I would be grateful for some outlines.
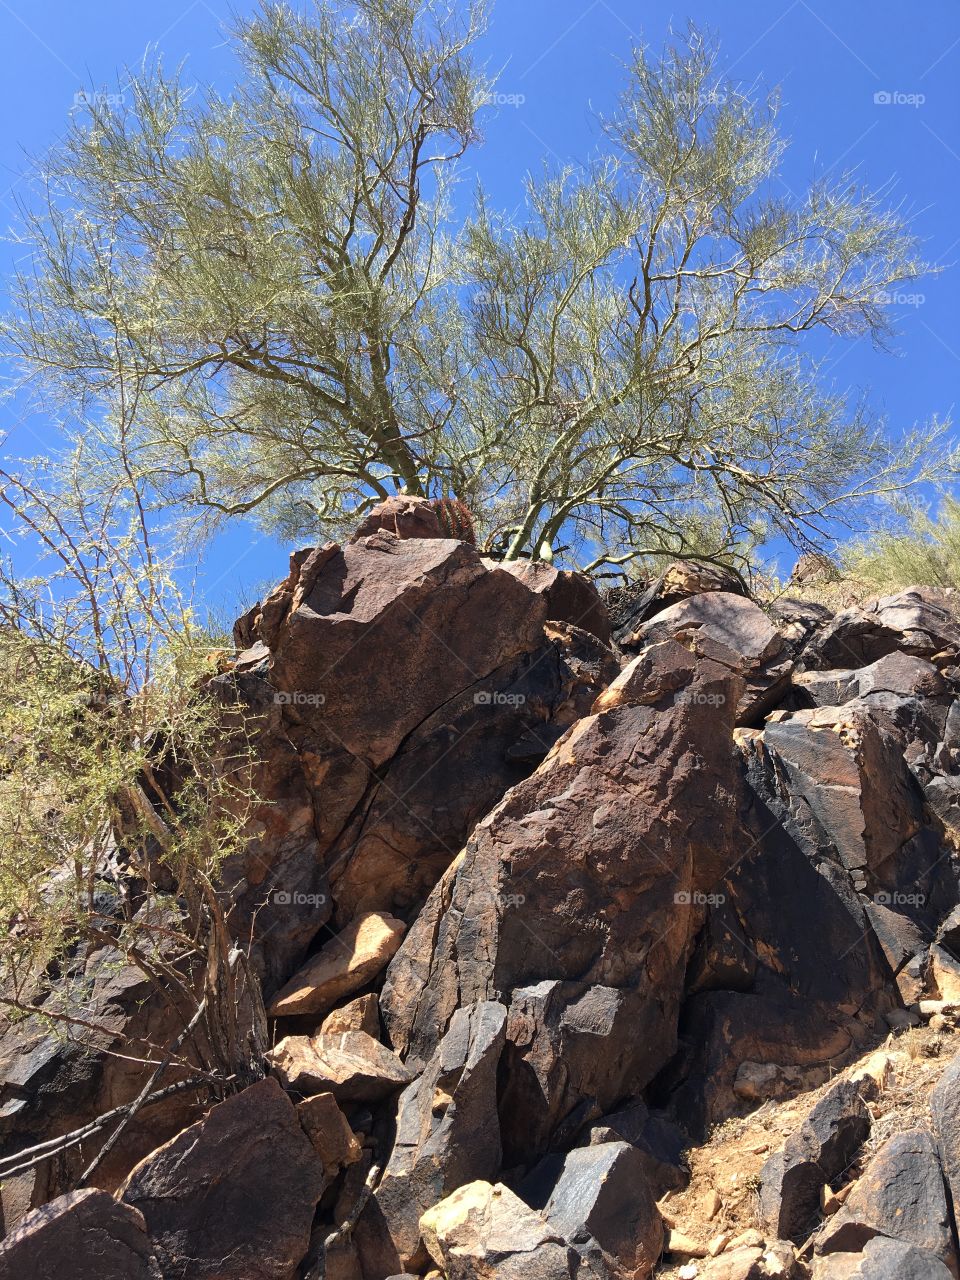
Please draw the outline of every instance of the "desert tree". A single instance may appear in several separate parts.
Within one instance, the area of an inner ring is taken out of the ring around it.
[[[270,3],[234,30],[245,74],[231,99],[193,91],[154,62],[132,77],[122,97],[92,94],[44,168],[44,200],[25,214],[24,236],[36,250],[17,287],[18,305],[7,331],[9,341],[61,405],[110,415],[121,380],[139,407],[129,456],[157,490],[228,516],[254,511],[283,528],[331,524],[373,497],[440,486],[451,450],[462,460],[464,445],[458,432],[459,314],[448,295],[455,254],[449,230],[452,166],[476,138],[475,116],[486,90],[468,55],[484,17],[476,2],[462,15],[445,0],[364,0],[351,4],[322,1],[307,15]]]
[[[776,125],[778,106],[721,78],[711,43],[693,29],[659,58],[636,51],[617,110],[602,123],[606,147],[587,167],[528,180],[525,216],[506,220],[481,199],[469,236],[477,422],[488,440],[510,425],[510,456],[495,461],[495,504],[505,553],[550,556],[560,545],[594,570],[652,558],[693,554],[743,559],[756,543],[779,533],[801,547],[817,545],[844,524],[855,525],[910,487],[941,473],[944,426],[937,423],[892,439],[865,404],[831,388],[819,362],[801,342],[817,332],[886,344],[892,335],[884,303],[896,282],[914,279],[923,269],[905,219],[847,177],[819,180],[800,198],[776,183],[784,146]]]
[[[897,491],[948,473],[954,461],[943,424],[889,433],[866,405],[830,385],[816,334],[889,342],[888,295],[923,270],[904,214],[848,177],[822,178],[798,196],[777,181],[784,150],[774,100],[723,79],[713,44],[693,29],[658,56],[639,48],[625,69],[620,104],[599,126],[598,152],[582,167],[528,179],[523,214],[507,219],[479,192],[472,217],[458,217],[451,191],[490,89],[475,55],[484,10],[468,0],[317,0],[303,13],[269,2],[234,32],[244,71],[231,97],[193,91],[154,64],[132,79],[123,104],[95,95],[45,167],[44,201],[25,210],[24,240],[33,247],[3,331],[43,405],[84,415],[110,459],[119,384],[137,403],[126,454],[153,494],[203,516],[250,516],[290,537],[343,532],[366,506],[393,492],[461,498],[473,509],[486,550],[616,572],[652,556],[701,554],[734,560],[777,533],[806,548],[843,526],[860,527]]]

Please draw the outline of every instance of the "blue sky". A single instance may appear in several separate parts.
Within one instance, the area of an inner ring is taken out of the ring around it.
[[[830,354],[833,376],[841,385],[865,390],[896,432],[956,406],[960,357],[956,263],[960,258],[960,11],[957,0],[928,0],[908,8],[899,0],[830,4],[825,0],[695,0],[680,5],[653,0],[498,0],[483,53],[500,73],[501,105],[485,120],[485,145],[470,159],[496,202],[511,209],[519,202],[523,174],[546,157],[564,162],[584,159],[595,139],[594,115],[611,105],[632,42],[656,44],[689,19],[717,31],[728,71],[747,84],[756,80],[783,86],[782,128],[792,142],[782,180],[797,193],[816,175],[855,166],[870,187],[894,182],[894,197],[910,211],[929,260],[943,268],[940,274],[921,283],[896,310],[900,329],[896,355],[875,353],[866,342],[837,344]],[[190,77],[228,88],[235,68],[223,28],[232,10],[248,11],[253,5],[209,0],[124,1],[0,0],[0,228],[13,224],[15,196],[30,196],[31,157],[40,156],[62,133],[77,94],[95,87],[116,92],[124,66],[137,63],[148,44],[158,44],[169,65],[186,59]],[[287,549],[240,525],[216,542],[201,572],[206,594],[228,608],[254,584],[282,576]],[[16,405],[0,406],[0,431],[8,433],[7,452],[33,454],[46,434],[43,421],[19,420]],[[6,278],[19,250],[7,235],[0,243],[0,281]]]

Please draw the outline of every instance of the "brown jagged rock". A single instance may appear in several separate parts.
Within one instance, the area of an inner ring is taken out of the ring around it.
[[[542,595],[546,602],[547,618],[552,621],[566,622],[593,634],[606,646],[611,642],[611,630],[608,612],[598,592],[588,578],[576,572],[559,570],[548,564],[526,560],[502,563],[502,568],[527,585],[535,594]]]
[[[268,1079],[252,1085],[212,1109],[209,1114],[136,1165],[122,1190],[122,1201],[141,1212],[157,1254],[162,1280],[291,1280],[309,1245],[311,1223],[323,1186],[324,1172],[321,1160],[300,1125],[295,1108],[274,1079]]]
[[[533,777],[515,787],[479,827],[409,933],[389,969],[380,1005],[394,1045],[419,1067],[432,1056],[458,1005],[511,992],[500,1124],[510,1159],[539,1155],[559,1121],[592,1099],[600,1114],[625,1096],[636,1096],[674,1052],[684,964],[703,915],[703,902],[736,857],[736,779],[732,747],[733,710],[743,685],[728,669],[669,641],[654,655],[664,696],[652,705],[622,705],[574,724]]]
[[[66,1194],[31,1212],[0,1244],[0,1280],[45,1280],[63,1276],[75,1280],[160,1280],[161,1275],[151,1242],[146,1233],[144,1217],[137,1209],[117,1201],[101,1189],[85,1189]]]
[[[606,593],[605,602],[611,618],[613,636],[623,647],[631,647],[630,635],[647,620],[676,604],[691,597],[709,593],[747,594],[743,579],[731,569],[705,562],[678,561],[670,564],[659,576],[648,579],[639,579],[611,589]]]
[[[792,654],[782,634],[751,599],[723,591],[692,596],[666,609],[638,627],[622,644],[633,650],[670,639],[688,637],[693,644],[706,640],[721,646],[733,657],[727,659],[745,682],[745,689],[737,710],[737,724],[755,724],[787,691],[793,664]],[[708,656],[713,656],[708,646],[704,651]]]
[[[360,911],[386,911],[409,920],[475,825],[512,784],[524,779],[557,737],[553,718],[566,719],[573,691],[584,679],[566,663],[567,646],[546,636],[547,594],[504,568],[485,563],[473,546],[446,538],[406,538],[382,529],[342,547],[331,544],[292,556],[289,577],[237,625],[237,639],[245,646],[232,672],[213,680],[228,715],[254,719],[259,761],[250,782],[260,800],[246,854],[224,868],[224,881],[234,886],[231,926],[240,938],[255,932],[268,999],[303,960],[312,937],[333,916],[341,929]],[[539,754],[512,751],[522,740],[543,741]],[[598,657],[596,696],[603,678]]]
[[[320,1093],[298,1103],[297,1112],[301,1126],[311,1141],[323,1164],[325,1182],[329,1184],[337,1177],[341,1170],[355,1163],[360,1159],[362,1151],[361,1144],[352,1131],[335,1098],[331,1093]]]
[[[396,495],[388,498],[371,509],[361,523],[350,541],[356,542],[382,530],[391,533],[401,539],[439,539],[451,536],[442,528],[435,504],[430,499],[405,495]]]
[[[380,1038],[379,1001],[375,994],[370,993],[359,997],[334,1010],[324,1018],[320,1028],[321,1035],[335,1035],[350,1031],[362,1031],[376,1039]]]
[[[945,653],[953,655],[953,662],[960,651],[960,625],[941,593],[930,589],[916,587],[893,595],[885,596],[839,613],[824,629],[814,636],[804,649],[803,658],[807,667],[820,669],[862,667],[895,652],[929,658]]]

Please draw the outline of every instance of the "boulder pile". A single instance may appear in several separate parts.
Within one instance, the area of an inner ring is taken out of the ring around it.
[[[708,566],[676,566],[651,583],[604,601],[587,580],[545,565],[486,561],[473,543],[446,537],[433,511],[407,498],[371,515],[353,541],[295,553],[286,580],[235,625],[236,657],[212,682],[228,722],[239,705],[255,731],[257,806],[243,854],[222,870],[229,930],[250,950],[273,1032],[261,1079],[213,1104],[195,1089],[145,1112],[82,1191],[72,1184],[103,1136],[46,1164],[27,1158],[36,1147],[137,1096],[145,1070],[110,1050],[134,1039],[151,1062],[175,1033],[170,1012],[142,998],[133,976],[92,957],[91,1008],[117,1038],[83,1054],[30,1021],[7,1024],[0,1045],[3,1156],[24,1152],[24,1174],[4,1182],[0,1280],[58,1275],[195,1280],[588,1280],[644,1280],[658,1272],[731,1280],[765,1277],[957,1277],[955,1201],[960,1194],[960,1057],[944,1074],[923,1122],[870,1150],[876,1083],[845,1070],[888,1038],[960,1009],[960,891],[954,847],[960,824],[960,624],[943,594],[918,588],[837,614],[798,598],[758,604],[733,574]],[[687,1154],[720,1125],[839,1075],[758,1174],[756,1230],[694,1246],[670,1220],[669,1203],[690,1181]],[[830,1200],[857,1167],[843,1203]]]

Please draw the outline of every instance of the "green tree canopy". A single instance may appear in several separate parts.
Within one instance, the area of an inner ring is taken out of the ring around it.
[[[450,197],[459,159],[479,140],[478,117],[491,91],[475,55],[485,16],[477,0],[317,0],[306,14],[271,2],[234,30],[244,73],[231,97],[196,92],[155,64],[133,77],[124,102],[94,97],[47,165],[44,207],[26,210],[25,237],[34,248],[3,331],[42,403],[75,412],[102,440],[100,459],[123,459],[160,499],[215,518],[245,514],[290,537],[342,532],[364,507],[394,491],[461,498],[471,506],[488,549],[510,556],[555,556],[592,569],[658,554],[729,554],[776,531],[800,546],[816,545],[835,520],[862,527],[874,503],[948,471],[953,459],[940,423],[893,438],[862,403],[830,387],[805,338],[815,332],[888,341],[885,294],[924,270],[904,216],[846,177],[820,180],[796,200],[775,183],[784,147],[775,104],[723,79],[712,44],[693,29],[658,56],[638,49],[625,70],[623,92],[586,167],[529,178],[522,217],[505,218],[479,190],[473,216],[458,220]]]

